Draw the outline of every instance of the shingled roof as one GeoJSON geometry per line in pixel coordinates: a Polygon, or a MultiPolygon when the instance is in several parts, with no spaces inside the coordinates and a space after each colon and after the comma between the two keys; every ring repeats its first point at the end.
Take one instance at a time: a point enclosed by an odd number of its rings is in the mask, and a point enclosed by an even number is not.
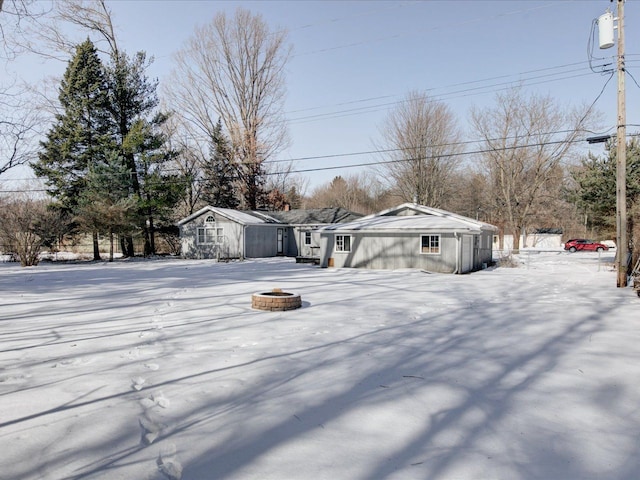
{"type": "Polygon", "coordinates": [[[326,224],[331,224],[351,222],[364,216],[361,214],[352,212],[339,207],[333,208],[304,209],[297,209],[286,211],[269,211],[268,215],[284,223],[291,225],[303,225],[326,224]]]}

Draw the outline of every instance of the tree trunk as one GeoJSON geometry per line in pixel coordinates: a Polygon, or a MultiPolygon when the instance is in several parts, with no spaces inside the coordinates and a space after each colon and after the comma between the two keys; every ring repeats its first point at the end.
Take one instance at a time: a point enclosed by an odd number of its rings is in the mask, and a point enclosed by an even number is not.
{"type": "Polygon", "coordinates": [[[146,223],[143,229],[144,233],[144,244],[143,253],[145,257],[146,257],[152,254],[152,250],[150,236],[150,228],[146,223]]]}
{"type": "Polygon", "coordinates": [[[520,252],[520,242],[521,228],[519,227],[515,227],[512,229],[513,239],[513,244],[512,253],[517,254],[521,253],[520,252]]]}
{"type": "Polygon", "coordinates": [[[122,242],[122,246],[123,256],[128,257],[134,257],[135,255],[133,240],[133,239],[130,235],[125,237],[121,240],[122,242]]]}
{"type": "Polygon", "coordinates": [[[94,261],[98,261],[101,260],[99,248],[98,238],[98,234],[97,232],[93,232],[92,236],[93,244],[93,257],[94,261]]]}
{"type": "Polygon", "coordinates": [[[155,255],[156,253],[155,244],[154,223],[153,216],[149,214],[148,221],[148,230],[149,250],[149,254],[151,255],[155,255]]]}
{"type": "Polygon", "coordinates": [[[114,256],[114,235],[113,231],[110,231],[109,235],[110,237],[110,247],[109,262],[113,262],[114,256]]]}

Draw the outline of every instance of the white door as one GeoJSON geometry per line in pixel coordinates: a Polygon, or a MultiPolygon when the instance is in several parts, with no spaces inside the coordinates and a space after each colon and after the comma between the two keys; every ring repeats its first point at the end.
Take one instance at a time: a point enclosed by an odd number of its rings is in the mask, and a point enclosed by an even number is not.
{"type": "Polygon", "coordinates": [[[473,268],[473,236],[469,235],[462,235],[462,268],[461,273],[465,273],[471,271],[473,268]]]}
{"type": "Polygon", "coordinates": [[[282,255],[284,254],[283,241],[284,233],[284,229],[278,227],[277,232],[277,255],[282,255]]]}

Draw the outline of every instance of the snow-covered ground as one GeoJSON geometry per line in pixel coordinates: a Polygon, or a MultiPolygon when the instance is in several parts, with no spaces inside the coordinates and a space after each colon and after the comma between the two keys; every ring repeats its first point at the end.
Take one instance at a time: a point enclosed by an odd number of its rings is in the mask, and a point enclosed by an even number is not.
{"type": "Polygon", "coordinates": [[[380,271],[321,268],[287,259],[266,259],[227,263],[182,260],[122,261],[111,263],[46,263],[25,270],[15,263],[0,264],[0,479],[254,479],[258,480],[499,479],[637,479],[640,471],[640,301],[631,288],[616,289],[612,254],[558,252],[521,254],[521,268],[497,268],[462,276],[431,274],[419,271],[380,271]],[[251,294],[278,288],[302,295],[303,308],[284,313],[251,310],[251,294]]]}

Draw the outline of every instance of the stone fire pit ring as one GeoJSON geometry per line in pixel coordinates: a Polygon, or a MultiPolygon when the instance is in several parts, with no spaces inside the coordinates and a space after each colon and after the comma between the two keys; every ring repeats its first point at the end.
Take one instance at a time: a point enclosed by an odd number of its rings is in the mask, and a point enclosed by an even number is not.
{"type": "Polygon", "coordinates": [[[302,303],[300,295],[288,292],[285,292],[281,289],[275,288],[270,292],[256,293],[252,295],[252,308],[267,311],[283,311],[296,309],[301,307],[302,303]]]}

